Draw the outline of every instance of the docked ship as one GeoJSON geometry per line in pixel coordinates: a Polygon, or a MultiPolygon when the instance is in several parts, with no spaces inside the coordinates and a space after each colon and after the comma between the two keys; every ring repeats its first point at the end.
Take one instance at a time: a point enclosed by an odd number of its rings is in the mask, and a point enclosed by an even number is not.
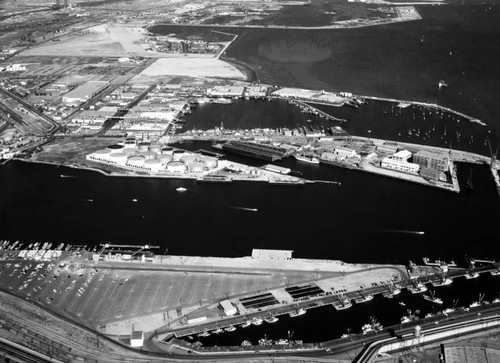
{"type": "Polygon", "coordinates": [[[280,160],[286,156],[288,151],[282,148],[267,144],[233,140],[227,142],[222,145],[222,149],[226,151],[267,161],[273,161],[280,160]]]}
{"type": "Polygon", "coordinates": [[[212,99],[213,104],[214,103],[223,104],[231,104],[233,101],[231,99],[227,98],[216,98],[212,99]]]}
{"type": "Polygon", "coordinates": [[[319,159],[313,156],[309,156],[302,154],[297,154],[293,156],[295,157],[294,158],[300,161],[301,161],[313,164],[319,164],[319,159]]]}

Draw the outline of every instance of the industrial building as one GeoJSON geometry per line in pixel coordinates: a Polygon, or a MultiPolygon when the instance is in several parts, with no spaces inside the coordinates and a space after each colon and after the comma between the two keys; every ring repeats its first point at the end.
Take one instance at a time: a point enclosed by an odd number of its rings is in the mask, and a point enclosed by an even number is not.
{"type": "Polygon", "coordinates": [[[62,99],[64,104],[77,104],[82,103],[90,99],[100,92],[108,86],[109,82],[105,81],[89,81],[76,88],[65,95],[62,99]]]}
{"type": "Polygon", "coordinates": [[[339,160],[343,159],[355,157],[357,154],[355,150],[347,148],[339,147],[334,149],[330,156],[334,158],[341,159],[339,160]]]}
{"type": "Polygon", "coordinates": [[[445,172],[449,170],[449,158],[446,156],[441,154],[430,152],[425,150],[421,150],[414,154],[413,158],[413,162],[423,167],[436,170],[445,172]]]}
{"type": "Polygon", "coordinates": [[[399,159],[394,159],[391,157],[387,157],[382,159],[381,163],[381,167],[398,171],[413,174],[418,174],[418,173],[420,169],[420,165],[403,161],[397,160],[399,159]]]}
{"type": "Polygon", "coordinates": [[[79,123],[85,125],[102,125],[107,119],[112,117],[116,112],[116,111],[89,110],[85,110],[76,116],[71,119],[75,123],[79,123]]]}
{"type": "Polygon", "coordinates": [[[214,86],[214,87],[207,90],[207,94],[208,96],[217,97],[242,97],[246,88],[243,86],[214,86]]]}

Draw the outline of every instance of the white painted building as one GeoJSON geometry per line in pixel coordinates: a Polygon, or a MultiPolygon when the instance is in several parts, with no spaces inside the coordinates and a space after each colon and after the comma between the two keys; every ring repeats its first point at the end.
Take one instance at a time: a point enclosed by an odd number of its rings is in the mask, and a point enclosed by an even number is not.
{"type": "Polygon", "coordinates": [[[418,174],[418,173],[420,169],[420,165],[412,163],[404,162],[397,160],[393,159],[390,157],[385,157],[387,158],[383,158],[381,163],[381,167],[394,170],[411,174],[418,174]]]}
{"type": "Polygon", "coordinates": [[[400,161],[402,162],[406,162],[412,157],[412,153],[410,151],[406,150],[402,150],[397,152],[392,156],[393,161],[394,160],[400,161]]]}

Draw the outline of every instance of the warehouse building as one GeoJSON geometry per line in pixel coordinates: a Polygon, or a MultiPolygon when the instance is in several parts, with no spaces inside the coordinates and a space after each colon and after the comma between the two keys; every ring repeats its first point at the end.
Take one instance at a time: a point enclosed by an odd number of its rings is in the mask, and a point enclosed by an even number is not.
{"type": "Polygon", "coordinates": [[[64,104],[77,104],[85,102],[93,97],[101,91],[108,86],[109,82],[105,81],[89,81],[76,88],[65,95],[62,99],[64,104]]]}

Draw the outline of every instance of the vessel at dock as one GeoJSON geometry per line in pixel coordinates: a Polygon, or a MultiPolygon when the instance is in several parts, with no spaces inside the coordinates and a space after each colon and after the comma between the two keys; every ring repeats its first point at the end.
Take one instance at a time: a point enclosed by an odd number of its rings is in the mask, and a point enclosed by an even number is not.
{"type": "Polygon", "coordinates": [[[221,146],[223,150],[227,151],[241,155],[255,158],[268,161],[273,161],[280,160],[286,156],[287,156],[287,150],[274,146],[267,144],[258,143],[242,141],[228,141],[221,146]]]}
{"type": "Polygon", "coordinates": [[[293,156],[295,157],[294,158],[300,161],[301,161],[313,164],[319,164],[319,159],[313,156],[308,156],[301,154],[297,154],[293,156]]]}
{"type": "Polygon", "coordinates": [[[289,313],[289,316],[292,317],[297,317],[305,314],[306,312],[306,310],[302,308],[295,310],[289,313]]]}

